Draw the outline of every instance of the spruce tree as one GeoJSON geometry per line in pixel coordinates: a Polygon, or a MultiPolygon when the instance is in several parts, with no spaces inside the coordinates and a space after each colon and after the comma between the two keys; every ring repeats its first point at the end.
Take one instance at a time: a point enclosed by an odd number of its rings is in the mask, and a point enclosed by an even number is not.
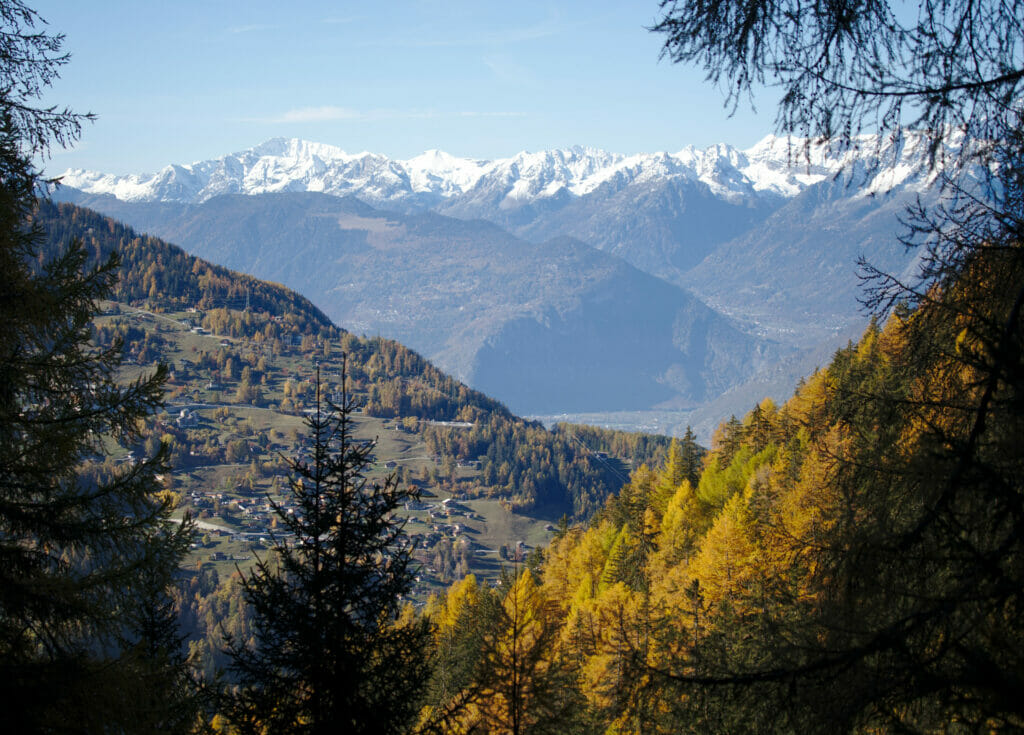
{"type": "Polygon", "coordinates": [[[391,733],[405,730],[418,710],[418,695],[427,677],[426,648],[429,633],[422,622],[397,623],[403,599],[414,578],[412,547],[395,512],[406,500],[418,497],[414,491],[399,486],[394,475],[379,481],[366,477],[372,467],[372,446],[354,438],[354,398],[348,393],[344,355],[342,359],[342,398],[339,405],[324,399],[318,370],[314,412],[307,418],[310,446],[309,459],[291,458],[290,502],[270,501],[285,532],[274,537],[274,555],[260,560],[243,585],[253,618],[254,646],[230,640],[231,670],[239,685],[233,708],[234,723],[243,731],[302,733],[391,733]]]}
{"type": "Polygon", "coordinates": [[[684,478],[689,481],[692,487],[698,486],[701,471],[704,451],[697,442],[691,427],[688,425],[681,443],[682,457],[684,472],[684,478]]]}
{"type": "Polygon", "coordinates": [[[50,148],[76,138],[83,115],[32,105],[68,58],[60,53],[61,37],[37,32],[38,15],[18,1],[0,3],[0,273],[4,281],[0,291],[0,682],[0,709],[11,732],[108,731],[130,732],[171,726],[165,710],[146,707],[155,673],[173,678],[183,671],[183,661],[152,655],[138,622],[143,619],[147,588],[166,591],[187,543],[188,528],[169,525],[170,504],[159,497],[155,475],[165,469],[164,450],[137,462],[113,463],[108,447],[141,447],[145,420],[163,404],[164,368],[127,386],[117,382],[121,346],[99,349],[90,344],[91,324],[100,300],[110,292],[116,273],[117,257],[86,271],[87,253],[74,241],[48,263],[40,257],[41,233],[31,220],[42,176],[31,162],[50,148]]]}

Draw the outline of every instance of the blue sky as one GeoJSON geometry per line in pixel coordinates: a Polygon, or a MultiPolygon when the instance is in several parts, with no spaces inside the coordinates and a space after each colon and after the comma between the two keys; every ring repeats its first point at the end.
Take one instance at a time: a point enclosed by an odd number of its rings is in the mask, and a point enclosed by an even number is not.
{"type": "Polygon", "coordinates": [[[656,20],[658,1],[520,2],[409,0],[374,2],[131,0],[36,0],[32,4],[57,32],[63,32],[72,58],[47,100],[98,114],[74,150],[57,152],[45,168],[54,174],[70,166],[118,173],[154,171],[169,163],[187,163],[241,150],[273,137],[297,137],[337,145],[352,153],[368,150],[403,159],[435,147],[463,157],[491,158],[577,144],[626,153],[729,143],[745,148],[773,130],[774,107],[770,93],[759,99],[759,115],[743,108],[730,119],[719,91],[703,81],[703,72],[658,60],[662,38],[644,29],[656,20]]]}

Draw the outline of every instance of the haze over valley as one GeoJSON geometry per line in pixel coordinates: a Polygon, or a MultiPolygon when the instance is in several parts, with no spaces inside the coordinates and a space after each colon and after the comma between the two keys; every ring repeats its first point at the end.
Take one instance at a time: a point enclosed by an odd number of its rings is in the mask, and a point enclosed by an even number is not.
{"type": "Polygon", "coordinates": [[[705,437],[725,413],[742,413],[767,394],[782,399],[799,379],[827,361],[833,349],[858,336],[865,323],[856,273],[858,257],[896,274],[913,269],[916,253],[899,246],[900,214],[935,181],[922,140],[910,134],[897,146],[865,136],[849,151],[769,136],[745,151],[723,144],[669,153],[622,155],[579,146],[491,160],[464,159],[436,150],[403,161],[296,139],[279,139],[221,158],[129,176],[68,169],[56,197],[87,206],[225,266],[285,284],[310,298],[337,323],[357,332],[394,338],[418,350],[438,366],[523,413],[551,417],[580,414],[604,424],[676,432],[694,423],[705,437]]]}

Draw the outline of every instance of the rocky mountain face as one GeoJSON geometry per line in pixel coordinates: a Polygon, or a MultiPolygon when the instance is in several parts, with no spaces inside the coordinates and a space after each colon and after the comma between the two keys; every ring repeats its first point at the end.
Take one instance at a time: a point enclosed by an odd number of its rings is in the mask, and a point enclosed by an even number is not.
{"type": "Polygon", "coordinates": [[[865,315],[860,305],[862,294],[860,259],[891,273],[910,276],[918,254],[903,247],[897,237],[906,230],[900,220],[921,193],[913,190],[897,189],[871,195],[859,192],[854,173],[846,173],[811,187],[790,199],[757,226],[719,246],[677,281],[713,307],[740,320],[754,333],[764,334],[791,344],[810,345],[838,333],[865,315]]]}
{"type": "Polygon", "coordinates": [[[298,140],[273,140],[243,152],[185,166],[170,166],[153,175],[118,176],[68,170],[58,196],[94,208],[224,265],[287,284],[307,295],[339,323],[357,331],[376,332],[404,341],[461,378],[526,412],[595,411],[654,407],[690,409],[779,372],[779,359],[788,359],[785,376],[798,374],[866,318],[857,304],[856,260],[862,256],[890,271],[907,272],[916,257],[896,243],[900,212],[918,196],[933,197],[925,144],[910,133],[898,141],[863,138],[841,151],[770,136],[745,151],[725,145],[667,153],[624,155],[577,147],[480,162],[433,150],[405,161],[298,140]]]}

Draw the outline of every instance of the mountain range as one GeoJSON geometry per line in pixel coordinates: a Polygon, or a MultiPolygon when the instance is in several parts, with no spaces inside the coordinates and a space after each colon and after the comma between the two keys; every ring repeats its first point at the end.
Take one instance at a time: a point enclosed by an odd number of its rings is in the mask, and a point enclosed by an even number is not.
{"type": "Polygon", "coordinates": [[[354,196],[376,207],[397,210],[436,208],[442,200],[459,207],[486,201],[508,211],[534,203],[584,197],[601,189],[616,191],[633,184],[676,178],[706,186],[715,197],[737,204],[760,198],[789,197],[850,167],[851,163],[890,160],[893,165],[879,170],[867,187],[876,193],[908,182],[925,151],[921,137],[909,134],[904,141],[876,141],[871,135],[856,139],[850,148],[835,149],[823,144],[806,146],[803,140],[769,135],[745,151],[722,143],[702,150],[689,146],[675,153],[662,152],[627,155],[578,146],[535,153],[522,152],[510,158],[487,160],[459,158],[435,149],[404,161],[366,152],[351,155],[339,147],[296,139],[275,138],[245,151],[187,165],[168,165],[157,173],[119,176],[71,168],[61,176],[64,184],[90,194],[110,194],[123,201],[170,201],[198,203],[220,195],[311,191],[340,196],[354,196]]]}
{"type": "Polygon", "coordinates": [[[278,139],[214,160],[170,166],[153,175],[118,176],[77,170],[65,172],[58,196],[98,210],[220,263],[283,283],[307,295],[340,324],[404,341],[459,377],[526,412],[694,409],[750,381],[780,395],[828,349],[862,325],[855,260],[863,256],[887,270],[902,273],[913,267],[916,255],[896,243],[900,212],[918,197],[935,197],[926,144],[920,136],[908,134],[897,141],[861,137],[842,150],[770,136],[744,151],[726,145],[627,156],[579,146],[482,162],[432,150],[405,161],[298,140],[278,139]]]}

